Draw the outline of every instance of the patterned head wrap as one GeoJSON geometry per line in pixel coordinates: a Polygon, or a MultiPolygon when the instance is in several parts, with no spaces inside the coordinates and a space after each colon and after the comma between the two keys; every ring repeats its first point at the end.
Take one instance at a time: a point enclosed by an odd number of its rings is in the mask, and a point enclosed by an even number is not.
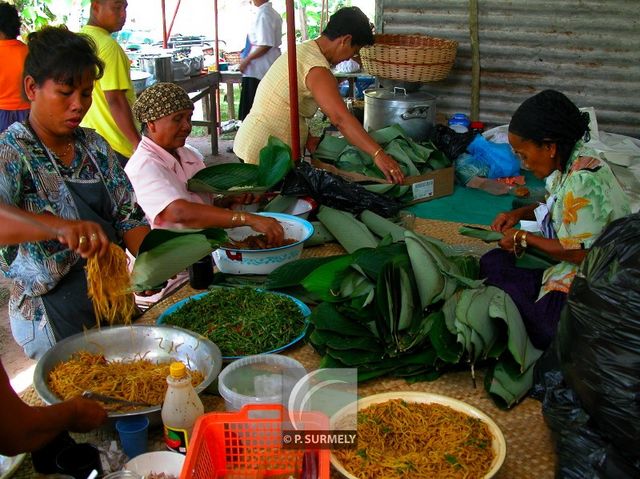
{"type": "Polygon", "coordinates": [[[146,123],[164,117],[181,110],[194,109],[193,103],[185,90],[181,87],[173,83],[159,82],[144,90],[133,105],[133,113],[136,119],[141,123],[146,123]]]}

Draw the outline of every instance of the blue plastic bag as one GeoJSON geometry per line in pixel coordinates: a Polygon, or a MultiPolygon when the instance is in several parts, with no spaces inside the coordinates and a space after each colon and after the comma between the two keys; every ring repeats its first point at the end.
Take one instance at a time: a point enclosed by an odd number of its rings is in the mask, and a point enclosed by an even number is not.
{"type": "Polygon", "coordinates": [[[513,152],[509,144],[498,144],[487,141],[482,135],[478,134],[466,149],[474,158],[478,165],[486,165],[488,168],[487,178],[498,178],[516,176],[520,174],[520,161],[513,152]]]}

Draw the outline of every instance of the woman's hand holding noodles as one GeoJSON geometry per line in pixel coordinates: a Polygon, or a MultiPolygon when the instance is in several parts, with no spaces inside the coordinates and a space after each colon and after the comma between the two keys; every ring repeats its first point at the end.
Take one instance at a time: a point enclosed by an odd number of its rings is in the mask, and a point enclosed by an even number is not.
{"type": "Polygon", "coordinates": [[[99,224],[90,221],[70,220],[61,220],[61,224],[57,228],[59,232],[58,240],[85,258],[95,255],[101,256],[105,254],[109,245],[109,239],[99,224]]]}

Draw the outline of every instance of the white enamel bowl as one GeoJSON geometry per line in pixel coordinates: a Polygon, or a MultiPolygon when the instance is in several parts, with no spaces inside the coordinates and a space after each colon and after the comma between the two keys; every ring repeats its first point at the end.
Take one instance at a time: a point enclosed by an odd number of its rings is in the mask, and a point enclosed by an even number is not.
{"type": "MultiPolygon", "coordinates": [[[[299,258],[302,252],[303,244],[313,233],[314,229],[311,223],[302,218],[286,214],[265,212],[259,214],[277,219],[285,230],[285,237],[296,239],[295,243],[281,247],[258,250],[240,249],[221,247],[212,253],[214,261],[220,272],[230,274],[254,274],[263,275],[268,274],[278,267],[284,264],[299,258]]],[[[254,230],[247,226],[229,229],[227,232],[230,238],[237,241],[242,240],[251,235],[257,234],[254,230]]]]}

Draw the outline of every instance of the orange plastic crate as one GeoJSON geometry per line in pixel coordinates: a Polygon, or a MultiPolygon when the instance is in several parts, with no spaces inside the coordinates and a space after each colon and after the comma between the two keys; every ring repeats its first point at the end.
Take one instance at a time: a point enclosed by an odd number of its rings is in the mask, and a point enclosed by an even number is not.
{"type": "MultiPolygon", "coordinates": [[[[289,474],[296,478],[300,477],[300,472],[305,454],[315,454],[317,459],[317,479],[330,479],[330,451],[326,449],[307,450],[297,449],[283,449],[282,444],[282,425],[288,421],[288,414],[282,405],[245,405],[239,412],[209,413],[200,417],[195,425],[180,479],[220,479],[225,478],[248,479],[259,479],[273,477],[283,477],[289,474]]],[[[323,413],[303,412],[300,417],[303,430],[328,430],[328,418],[323,413]]],[[[312,479],[309,475],[304,478],[312,479]]]]}

